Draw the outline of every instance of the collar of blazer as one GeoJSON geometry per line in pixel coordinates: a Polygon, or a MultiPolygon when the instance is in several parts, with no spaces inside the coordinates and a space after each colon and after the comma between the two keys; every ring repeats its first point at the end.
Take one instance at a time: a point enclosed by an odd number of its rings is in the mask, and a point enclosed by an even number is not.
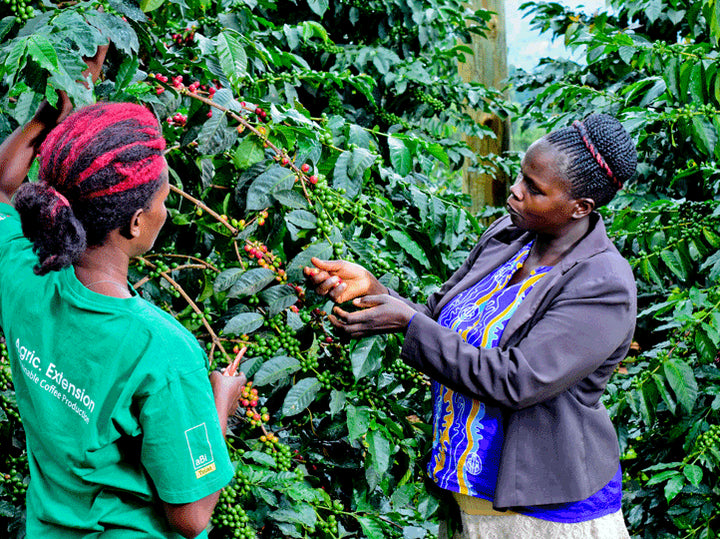
{"type": "MultiPolygon", "coordinates": [[[[512,316],[506,327],[499,345],[503,346],[509,337],[521,326],[530,319],[552,286],[568,271],[578,263],[606,250],[615,248],[607,236],[603,221],[597,212],[590,214],[591,224],[589,232],[562,260],[537,283],[512,316]]],[[[442,299],[436,306],[433,315],[436,319],[444,306],[455,296],[473,285],[511,257],[532,238],[532,234],[517,228],[511,222],[507,215],[493,223],[480,241],[481,247],[470,270],[442,299]]]]}

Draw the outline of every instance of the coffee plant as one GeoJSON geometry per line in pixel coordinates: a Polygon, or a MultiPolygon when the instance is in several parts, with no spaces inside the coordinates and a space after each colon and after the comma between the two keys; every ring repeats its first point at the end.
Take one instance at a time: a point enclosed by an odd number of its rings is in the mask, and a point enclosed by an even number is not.
{"type": "Polygon", "coordinates": [[[514,83],[535,96],[523,109],[524,124],[549,129],[596,110],[619,116],[639,146],[639,164],[637,178],[605,213],[613,239],[634,268],[638,284],[640,310],[634,350],[609,385],[605,400],[619,433],[624,473],[624,513],[635,538],[716,538],[720,529],[720,370],[720,169],[717,164],[720,157],[720,74],[717,61],[720,14],[720,3],[713,1],[659,0],[611,1],[612,11],[585,15],[552,2],[524,4],[534,26],[564,40],[569,47],[583,51],[584,63],[544,61],[533,72],[520,75],[514,83]]]}
{"type": "MultiPolygon", "coordinates": [[[[382,282],[421,302],[461,264],[495,209],[477,217],[467,212],[468,200],[459,190],[461,166],[510,169],[518,165],[514,157],[494,157],[478,162],[460,135],[492,136],[487,127],[473,123],[468,107],[505,116],[517,111],[497,90],[460,80],[456,66],[472,50],[465,45],[472,33],[484,33],[490,13],[469,11],[460,0],[331,1],[327,0],[100,0],[24,3],[12,0],[0,23],[0,137],[27,121],[44,98],[54,104],[57,90],[65,90],[77,106],[99,100],[143,102],[157,114],[168,142],[171,189],[168,221],[152,251],[131,261],[130,279],[140,294],[174,316],[205,346],[213,368],[223,368],[238,357],[248,378],[240,408],[228,429],[228,446],[237,473],[224,491],[212,519],[211,537],[433,538],[443,509],[425,484],[423,469],[430,436],[429,380],[398,361],[401,337],[384,335],[348,343],[334,333],[326,315],[331,305],[306,287],[301,271],[313,256],[354,260],[373,270],[382,282]],[[109,40],[113,42],[98,83],[88,89],[81,83],[85,57],[109,40]]],[[[23,537],[23,495],[29,479],[22,432],[4,347],[0,369],[0,535],[23,537]]]]}

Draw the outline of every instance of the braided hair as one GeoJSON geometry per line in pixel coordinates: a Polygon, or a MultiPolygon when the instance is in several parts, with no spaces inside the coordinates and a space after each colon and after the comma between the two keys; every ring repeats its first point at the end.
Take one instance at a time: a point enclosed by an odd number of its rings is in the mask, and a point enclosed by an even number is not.
{"type": "Polygon", "coordinates": [[[130,238],[128,228],[132,217],[138,209],[147,209],[153,196],[161,184],[166,163],[163,155],[166,144],[155,116],[143,106],[126,103],[97,103],[77,110],[51,132],[41,146],[39,154],[39,182],[23,184],[16,194],[14,204],[21,218],[23,234],[31,241],[40,261],[33,270],[40,275],[72,265],[88,247],[103,245],[111,231],[119,229],[123,235],[130,238]]]}
{"type": "Polygon", "coordinates": [[[571,186],[571,197],[576,198],[592,198],[597,208],[609,203],[616,193],[634,174],[637,163],[637,155],[635,146],[629,135],[617,119],[605,114],[591,114],[582,121],[575,121],[572,126],[560,129],[547,135],[546,140],[556,149],[567,158],[566,176],[571,186]]]}

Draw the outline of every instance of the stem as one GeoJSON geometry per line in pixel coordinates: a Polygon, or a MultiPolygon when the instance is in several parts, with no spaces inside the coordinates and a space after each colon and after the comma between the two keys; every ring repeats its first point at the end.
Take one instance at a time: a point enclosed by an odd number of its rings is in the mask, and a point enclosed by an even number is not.
{"type": "MultiPolygon", "coordinates": [[[[168,272],[161,271],[160,274],[170,285],[178,291],[185,301],[190,305],[194,312],[200,315],[200,320],[207,330],[212,340],[212,347],[209,354],[209,358],[211,361],[215,347],[218,347],[227,361],[230,357],[224,348],[221,341],[216,334],[209,323],[204,317],[204,313],[197,305],[194,301],[176,281],[170,276],[168,272]]],[[[139,256],[138,259],[142,261],[153,269],[158,267],[146,258],[139,256]]],[[[135,289],[139,286],[136,282],[135,289]]]]}
{"type": "Polygon", "coordinates": [[[190,201],[198,207],[207,212],[223,225],[231,231],[233,235],[236,235],[239,231],[224,219],[217,213],[201,201],[185,192],[181,189],[171,184],[170,185],[170,190],[180,195],[190,201]]]}

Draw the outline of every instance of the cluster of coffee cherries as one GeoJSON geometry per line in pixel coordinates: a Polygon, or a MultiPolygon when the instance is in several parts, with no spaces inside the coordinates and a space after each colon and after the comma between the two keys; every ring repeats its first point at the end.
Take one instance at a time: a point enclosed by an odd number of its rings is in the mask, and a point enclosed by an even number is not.
{"type": "Polygon", "coordinates": [[[258,266],[269,269],[276,273],[276,280],[281,283],[287,281],[287,273],[282,267],[282,261],[280,257],[272,252],[262,242],[256,241],[248,241],[243,248],[247,255],[252,260],[257,261],[258,266]]]}
{"type": "Polygon", "coordinates": [[[241,413],[249,422],[253,427],[260,426],[266,423],[270,420],[269,412],[267,408],[263,407],[258,410],[259,398],[258,390],[252,386],[252,381],[248,381],[243,388],[240,401],[240,405],[245,411],[241,413]]]}
{"type": "Polygon", "coordinates": [[[0,484],[13,505],[24,504],[25,497],[29,480],[29,471],[27,455],[23,455],[15,457],[8,456],[3,467],[6,471],[0,473],[0,484]]]}
{"type": "Polygon", "coordinates": [[[280,442],[277,436],[273,433],[269,433],[260,437],[260,440],[266,444],[270,453],[274,458],[276,467],[280,471],[287,472],[291,470],[293,463],[293,456],[292,451],[289,446],[280,442]]]}
{"type": "Polygon", "coordinates": [[[426,378],[423,374],[407,364],[400,359],[396,359],[388,369],[389,372],[395,375],[396,379],[402,382],[411,382],[420,384],[424,384],[428,383],[426,378]]]}
{"type": "Polygon", "coordinates": [[[194,26],[192,27],[188,27],[183,30],[181,34],[177,32],[170,35],[171,38],[174,43],[179,46],[190,45],[194,43],[196,27],[194,26]]]}
{"type": "Polygon", "coordinates": [[[7,391],[13,387],[12,383],[11,368],[10,370],[8,351],[4,338],[0,342],[0,391],[7,391]]]}
{"type": "Polygon", "coordinates": [[[187,123],[188,118],[187,115],[177,112],[171,117],[167,117],[166,122],[171,126],[180,127],[184,127],[187,123]]]}
{"type": "Polygon", "coordinates": [[[237,500],[242,494],[242,484],[238,490],[238,484],[234,483],[222,489],[219,499],[212,516],[212,524],[222,535],[216,535],[212,532],[210,537],[231,537],[241,539],[255,539],[256,535],[255,531],[250,525],[250,520],[247,514],[237,500]]]}
{"type": "Polygon", "coordinates": [[[28,5],[25,0],[3,0],[4,5],[0,10],[0,16],[11,15],[15,15],[15,23],[22,24],[29,19],[33,17],[35,13],[33,7],[28,5]]]}
{"type": "Polygon", "coordinates": [[[695,443],[695,449],[699,452],[708,454],[708,456],[712,454],[716,456],[715,460],[720,464],[720,458],[716,458],[720,451],[720,424],[709,425],[708,430],[701,434],[697,439],[695,443]]]}

